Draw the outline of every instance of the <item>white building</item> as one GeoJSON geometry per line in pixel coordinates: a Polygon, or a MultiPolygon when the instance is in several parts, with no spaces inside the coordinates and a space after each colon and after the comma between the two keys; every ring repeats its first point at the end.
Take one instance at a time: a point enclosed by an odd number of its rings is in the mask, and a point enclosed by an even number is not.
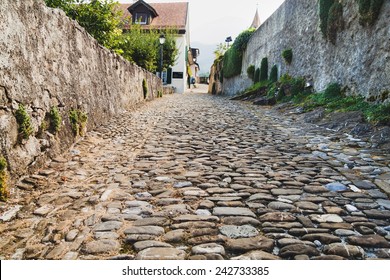
{"type": "Polygon", "coordinates": [[[187,87],[188,77],[188,71],[195,62],[196,64],[196,54],[194,59],[192,54],[194,53],[190,47],[189,16],[189,2],[161,3],[147,3],[143,0],[139,0],[134,3],[128,4],[121,4],[121,8],[124,12],[124,16],[131,16],[133,23],[141,24],[145,28],[151,28],[160,30],[169,29],[174,29],[178,31],[176,42],[176,47],[180,50],[175,65],[163,73],[163,78],[164,84],[170,85],[174,87],[176,93],[183,93],[187,87]]]}

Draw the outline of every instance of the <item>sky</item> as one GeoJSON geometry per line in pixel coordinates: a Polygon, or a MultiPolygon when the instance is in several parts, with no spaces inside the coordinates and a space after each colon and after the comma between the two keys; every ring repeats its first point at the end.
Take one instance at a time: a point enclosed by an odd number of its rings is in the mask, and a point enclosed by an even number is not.
{"type": "MultiPolygon", "coordinates": [[[[202,69],[207,72],[213,60],[213,51],[219,43],[223,43],[227,37],[232,36],[233,40],[241,32],[249,28],[254,18],[257,6],[261,22],[264,22],[285,0],[243,0],[239,1],[227,0],[144,0],[145,2],[150,3],[179,2],[189,2],[190,35],[191,47],[200,48],[201,54],[201,61],[204,61],[202,69]]],[[[132,3],[132,0],[119,0],[120,3],[132,3]]]]}

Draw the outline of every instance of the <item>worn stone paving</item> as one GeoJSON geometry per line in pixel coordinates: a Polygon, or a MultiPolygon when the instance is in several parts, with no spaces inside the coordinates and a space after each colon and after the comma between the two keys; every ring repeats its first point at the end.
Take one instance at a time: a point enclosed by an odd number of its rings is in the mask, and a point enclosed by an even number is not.
{"type": "Polygon", "coordinates": [[[358,139],[299,123],[291,116],[281,116],[270,110],[199,93],[166,96],[142,106],[134,112],[125,113],[89,134],[64,156],[54,160],[38,173],[19,182],[7,211],[0,214],[0,255],[2,259],[165,259],[221,260],[226,259],[352,259],[390,258],[390,201],[388,197],[390,182],[389,154],[369,149],[369,144],[358,139]]]}

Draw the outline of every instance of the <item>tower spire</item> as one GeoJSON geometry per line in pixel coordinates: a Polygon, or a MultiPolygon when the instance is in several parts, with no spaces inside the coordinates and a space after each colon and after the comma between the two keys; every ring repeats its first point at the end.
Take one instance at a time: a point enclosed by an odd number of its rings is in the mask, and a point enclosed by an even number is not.
{"type": "Polygon", "coordinates": [[[255,16],[251,25],[250,28],[258,29],[261,24],[260,18],[258,12],[258,2],[257,5],[255,16]]]}

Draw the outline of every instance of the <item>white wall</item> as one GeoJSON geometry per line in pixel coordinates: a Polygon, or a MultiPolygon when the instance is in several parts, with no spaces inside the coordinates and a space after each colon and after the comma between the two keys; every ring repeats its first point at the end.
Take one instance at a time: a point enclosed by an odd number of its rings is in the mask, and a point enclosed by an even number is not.
{"type": "Polygon", "coordinates": [[[176,79],[172,78],[172,84],[175,88],[175,92],[178,93],[184,93],[184,92],[186,88],[187,72],[186,65],[187,65],[186,60],[186,46],[187,44],[186,35],[179,35],[176,40],[176,45],[179,50],[179,52],[176,65],[172,67],[172,73],[175,72],[183,72],[183,79],[176,79]]]}

